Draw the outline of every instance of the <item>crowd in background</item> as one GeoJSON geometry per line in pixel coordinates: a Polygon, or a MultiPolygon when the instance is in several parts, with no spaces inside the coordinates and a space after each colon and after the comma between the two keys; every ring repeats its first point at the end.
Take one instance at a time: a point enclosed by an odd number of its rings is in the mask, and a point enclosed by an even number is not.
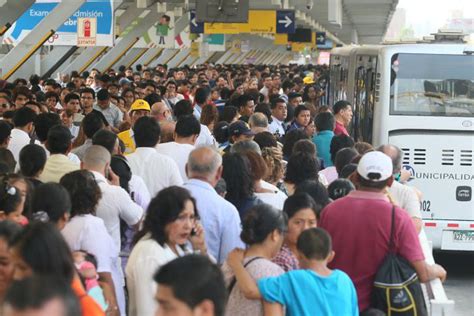
{"type": "Polygon", "coordinates": [[[192,68],[186,67],[170,69],[165,65],[148,68],[142,66],[60,75],[57,79],[35,76],[0,82],[0,300],[5,315],[41,308],[57,315],[254,315],[384,315],[383,311],[372,309],[371,296],[375,276],[390,248],[409,262],[422,282],[447,276],[443,267],[425,263],[418,235],[423,232],[419,201],[422,193],[406,185],[409,175],[401,169],[402,151],[394,145],[373,146],[350,138],[353,105],[344,99],[328,105],[329,68],[321,65],[221,65],[205,64],[192,68]]]}

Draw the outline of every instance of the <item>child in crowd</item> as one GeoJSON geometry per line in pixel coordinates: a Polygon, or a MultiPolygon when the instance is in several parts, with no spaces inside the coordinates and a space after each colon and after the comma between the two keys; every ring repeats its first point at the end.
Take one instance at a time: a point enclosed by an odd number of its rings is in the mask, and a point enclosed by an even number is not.
{"type": "Polygon", "coordinates": [[[108,305],[105,301],[103,291],[98,282],[99,277],[97,271],[97,261],[95,257],[91,254],[81,251],[75,251],[73,255],[75,265],[81,277],[84,281],[87,294],[93,298],[102,308],[104,311],[107,310],[108,305]]]}
{"type": "Polygon", "coordinates": [[[283,307],[285,307],[287,315],[311,316],[316,315],[348,315],[359,316],[356,291],[352,282],[347,274],[339,270],[331,270],[326,266],[333,258],[335,254],[332,250],[331,238],[327,232],[320,228],[311,228],[303,232],[298,239],[297,245],[301,269],[288,272],[280,276],[261,279],[256,283],[242,265],[243,255],[243,250],[237,249],[230,253],[227,262],[234,271],[238,286],[247,299],[263,299],[265,315],[279,316],[284,314],[283,307]]]}

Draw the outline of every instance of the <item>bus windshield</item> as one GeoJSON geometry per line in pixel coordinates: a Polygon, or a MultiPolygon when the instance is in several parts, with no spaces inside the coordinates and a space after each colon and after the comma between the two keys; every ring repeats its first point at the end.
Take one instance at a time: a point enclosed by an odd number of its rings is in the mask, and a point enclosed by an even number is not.
{"type": "Polygon", "coordinates": [[[449,116],[470,117],[474,116],[474,55],[444,55],[422,54],[400,54],[392,56],[391,75],[391,81],[390,114],[395,115],[422,116],[449,116]]]}

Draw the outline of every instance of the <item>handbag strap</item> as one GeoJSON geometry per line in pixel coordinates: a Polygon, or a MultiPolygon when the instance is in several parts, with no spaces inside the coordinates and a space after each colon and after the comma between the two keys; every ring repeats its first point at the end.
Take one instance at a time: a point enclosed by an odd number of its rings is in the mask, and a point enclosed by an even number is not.
{"type": "MultiPolygon", "coordinates": [[[[232,280],[228,287],[228,291],[229,297],[233,289],[234,288],[237,281],[235,275],[232,279],[232,280]]],[[[251,259],[246,263],[244,264],[244,268],[245,268],[251,263],[256,260],[261,259],[263,258],[261,257],[255,257],[251,259]]]]}
{"type": "Polygon", "coordinates": [[[395,207],[393,204],[391,212],[391,226],[390,235],[389,248],[389,252],[395,252],[394,238],[395,224],[395,207]]]}

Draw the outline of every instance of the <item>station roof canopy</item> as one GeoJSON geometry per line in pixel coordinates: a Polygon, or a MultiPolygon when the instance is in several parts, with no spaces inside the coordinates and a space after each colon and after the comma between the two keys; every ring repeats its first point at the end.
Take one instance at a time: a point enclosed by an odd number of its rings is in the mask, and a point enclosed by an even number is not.
{"type": "MultiPolygon", "coordinates": [[[[282,8],[299,10],[308,18],[318,24],[314,31],[325,31],[330,33],[345,44],[355,43],[362,44],[377,44],[382,42],[389,24],[398,4],[398,0],[250,0],[250,9],[270,9],[277,10],[282,8]],[[328,3],[340,2],[342,6],[342,16],[341,25],[330,23],[328,17],[328,3]],[[308,9],[308,2],[312,3],[311,9],[308,9]]],[[[192,9],[195,7],[195,0],[166,0],[169,10],[177,6],[192,9]]],[[[159,1],[155,0],[123,0],[120,9],[124,9],[129,6],[141,3],[150,8],[159,1]]],[[[297,24],[308,27],[312,25],[299,20],[297,24]]]]}
{"type": "Polygon", "coordinates": [[[342,27],[333,25],[328,22],[328,0],[313,0],[314,5],[310,13],[313,18],[334,34],[342,41],[347,44],[352,42],[352,31],[356,30],[358,37],[359,44],[377,44],[381,43],[398,4],[398,0],[341,0],[343,9],[342,27]]]}

